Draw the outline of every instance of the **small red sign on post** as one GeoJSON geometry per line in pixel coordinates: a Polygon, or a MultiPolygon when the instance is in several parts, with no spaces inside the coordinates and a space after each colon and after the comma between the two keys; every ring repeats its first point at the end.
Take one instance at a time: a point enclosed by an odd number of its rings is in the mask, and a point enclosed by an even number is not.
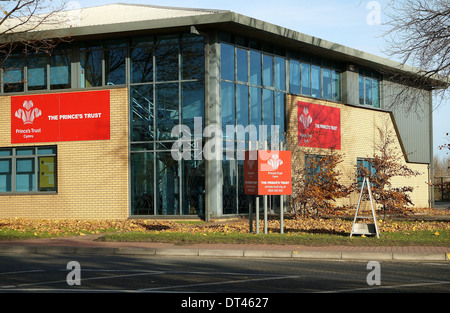
{"type": "Polygon", "coordinates": [[[245,155],[244,172],[244,193],[250,195],[292,195],[291,168],[291,151],[273,151],[259,150],[257,151],[246,151],[245,155]]]}
{"type": "Polygon", "coordinates": [[[26,143],[49,142],[68,141],[91,140],[106,140],[110,139],[110,94],[109,90],[97,91],[74,92],[50,94],[15,96],[11,97],[11,143],[26,143]]]}

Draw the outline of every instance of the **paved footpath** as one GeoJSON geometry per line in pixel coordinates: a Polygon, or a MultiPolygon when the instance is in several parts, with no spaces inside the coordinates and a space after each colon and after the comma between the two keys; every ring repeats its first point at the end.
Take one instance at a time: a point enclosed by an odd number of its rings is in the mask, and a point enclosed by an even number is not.
{"type": "Polygon", "coordinates": [[[450,261],[450,247],[409,246],[381,247],[339,246],[319,246],[315,247],[295,245],[215,244],[188,244],[178,245],[167,243],[121,242],[108,242],[94,241],[98,236],[89,236],[57,238],[59,239],[40,239],[5,241],[0,241],[0,254],[24,254],[28,253],[39,254],[93,254],[116,255],[181,256],[218,257],[257,257],[311,259],[337,259],[360,260],[394,260],[417,261],[450,261]]]}

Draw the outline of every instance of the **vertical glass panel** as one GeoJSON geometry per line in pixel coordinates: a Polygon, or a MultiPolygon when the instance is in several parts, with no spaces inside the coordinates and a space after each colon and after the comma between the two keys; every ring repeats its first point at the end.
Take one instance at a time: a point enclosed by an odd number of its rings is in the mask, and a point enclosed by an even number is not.
{"type": "Polygon", "coordinates": [[[102,50],[86,50],[81,53],[80,58],[80,62],[81,88],[89,87],[102,86],[102,50]]]}
{"type": "Polygon", "coordinates": [[[379,108],[380,106],[379,88],[379,81],[375,79],[373,81],[373,106],[379,108]]]}
{"type": "Polygon", "coordinates": [[[273,58],[272,56],[264,55],[263,56],[263,85],[266,86],[273,87],[273,78],[274,80],[273,71],[274,63],[273,58]]]}
{"type": "Polygon", "coordinates": [[[249,201],[248,203],[249,196],[245,194],[244,186],[244,162],[241,158],[237,161],[238,171],[238,212],[239,214],[243,214],[248,213],[249,207],[249,201]]]}
{"type": "Polygon", "coordinates": [[[130,53],[131,73],[131,83],[136,83],[149,82],[153,81],[153,41],[144,41],[139,43],[139,46],[132,48],[130,53]]]}
{"type": "Polygon", "coordinates": [[[357,177],[358,187],[361,188],[362,186],[363,181],[364,177],[361,174],[361,169],[364,168],[364,160],[358,158],[357,161],[357,177]]]}
{"type": "Polygon", "coordinates": [[[137,86],[131,86],[131,92],[132,126],[132,130],[131,141],[154,141],[154,119],[155,109],[153,99],[153,85],[139,85],[137,86]]]}
{"type": "Polygon", "coordinates": [[[311,95],[311,65],[306,63],[301,63],[301,72],[302,90],[302,94],[307,95],[311,95]]]}
{"type": "Polygon", "coordinates": [[[328,99],[332,99],[332,79],[331,70],[329,69],[324,68],[322,69],[323,81],[323,98],[328,99]]]}
{"type": "Polygon", "coordinates": [[[235,79],[235,62],[234,47],[230,45],[226,44],[221,44],[221,78],[224,79],[232,81],[236,80],[235,79]]]}
{"type": "Polygon", "coordinates": [[[205,212],[204,210],[205,206],[205,164],[204,160],[195,160],[192,156],[191,160],[182,160],[182,180],[183,184],[182,211],[182,215],[193,215],[204,216],[205,212]]]}
{"type": "Polygon", "coordinates": [[[47,89],[47,57],[40,55],[34,55],[36,56],[29,57],[27,61],[27,74],[28,90],[40,90],[47,89]]]}
{"type": "Polygon", "coordinates": [[[340,73],[337,72],[333,70],[332,73],[332,83],[333,97],[332,95],[333,100],[338,101],[342,100],[341,99],[341,88],[340,77],[340,73]]]}
{"type": "Polygon", "coordinates": [[[71,61],[70,52],[62,53],[52,55],[50,61],[50,89],[63,89],[71,87],[71,61]]]}
{"type": "Polygon", "coordinates": [[[172,129],[174,126],[179,124],[179,102],[178,83],[170,83],[168,84],[162,84],[156,85],[156,124],[157,140],[164,140],[173,139],[171,136],[172,129]]]}
{"type": "MultiPolygon", "coordinates": [[[[249,123],[249,90],[248,86],[238,84],[236,87],[237,88],[236,107],[236,112],[237,122],[236,122],[238,126],[242,126],[244,129],[248,127],[249,123]]],[[[249,141],[249,132],[241,133],[243,132],[237,132],[237,139],[242,140],[249,141]]]]}
{"type": "Polygon", "coordinates": [[[190,82],[182,84],[182,119],[181,124],[189,127],[192,133],[194,131],[194,117],[201,117],[202,125],[204,126],[204,87],[203,81],[199,81],[197,82],[190,82]]]}
{"type": "Polygon", "coordinates": [[[236,44],[237,45],[245,47],[249,46],[248,45],[248,39],[244,37],[235,36],[234,40],[236,44]]]}
{"type": "MultiPolygon", "coordinates": [[[[261,89],[256,87],[250,87],[250,124],[257,128],[255,128],[258,135],[259,133],[259,128],[262,124],[262,108],[261,89]]],[[[250,138],[251,141],[256,141],[260,139],[259,134],[256,138],[250,138]]]]}
{"type": "Polygon", "coordinates": [[[220,40],[223,42],[233,43],[234,41],[234,37],[231,33],[221,32],[220,33],[220,40]]]}
{"type": "Polygon", "coordinates": [[[231,83],[222,82],[221,86],[222,120],[222,126],[223,138],[229,140],[234,140],[234,132],[231,133],[226,131],[228,125],[235,126],[236,111],[235,104],[235,85],[231,83]]]}
{"type": "Polygon", "coordinates": [[[16,191],[18,192],[35,191],[35,162],[33,157],[29,159],[17,159],[16,164],[16,191]]]}
{"type": "Polygon", "coordinates": [[[3,77],[4,91],[5,93],[10,92],[19,92],[24,91],[24,58],[20,56],[12,55],[6,59],[3,65],[4,70],[3,71],[3,77]]]}
{"type": "Polygon", "coordinates": [[[261,53],[254,51],[250,51],[250,82],[251,84],[260,86],[261,84],[261,74],[262,76],[261,69],[261,53]]]}
{"type": "Polygon", "coordinates": [[[272,90],[264,89],[263,90],[263,122],[265,127],[262,134],[259,134],[264,136],[262,140],[267,140],[269,144],[271,141],[271,135],[272,125],[274,125],[274,95],[272,90]]]}
{"type": "Polygon", "coordinates": [[[321,169],[321,161],[323,157],[322,155],[312,155],[308,154],[306,155],[305,156],[305,160],[306,178],[308,182],[315,183],[319,183],[312,179],[315,179],[315,174],[320,173],[321,169]]]}
{"type": "Polygon", "coordinates": [[[126,68],[125,64],[126,50],[124,49],[110,50],[105,51],[105,85],[118,85],[126,83],[126,68]]]}
{"type": "Polygon", "coordinates": [[[359,76],[359,104],[363,105],[365,101],[364,86],[364,78],[363,76],[359,76]]]}
{"type": "Polygon", "coordinates": [[[312,90],[312,96],[315,97],[320,97],[322,96],[321,91],[321,68],[318,66],[314,65],[313,64],[311,68],[312,90]]]}
{"type": "Polygon", "coordinates": [[[372,94],[372,79],[368,78],[365,78],[365,104],[368,105],[372,105],[372,99],[373,101],[372,94]]]}
{"type": "Polygon", "coordinates": [[[191,79],[204,79],[204,69],[205,65],[204,54],[204,40],[202,36],[192,35],[183,35],[181,42],[181,59],[182,79],[186,80],[191,79]]]}
{"type": "Polygon", "coordinates": [[[179,43],[178,36],[161,36],[157,38],[155,50],[156,78],[157,81],[173,81],[178,80],[179,76],[179,68],[178,64],[179,50],[179,43]]]}
{"type": "Polygon", "coordinates": [[[178,161],[173,159],[170,152],[161,152],[157,153],[156,164],[156,181],[157,185],[156,189],[157,193],[156,206],[158,215],[176,215],[180,214],[179,199],[179,176],[178,161]]]}
{"type": "Polygon", "coordinates": [[[358,173],[357,179],[359,187],[360,188],[361,188],[364,178],[363,174],[362,169],[366,169],[367,170],[369,175],[376,175],[376,169],[373,167],[370,159],[357,158],[357,175],[358,173]]]}
{"type": "Polygon", "coordinates": [[[276,92],[275,95],[275,124],[279,126],[279,139],[282,140],[283,134],[285,131],[285,119],[284,98],[284,93],[280,92],[276,92]]]}
{"type": "Polygon", "coordinates": [[[131,156],[131,213],[133,215],[154,215],[154,206],[155,202],[154,193],[154,153],[132,153],[131,156]]]}
{"type": "Polygon", "coordinates": [[[56,191],[56,157],[52,156],[38,158],[39,168],[39,191],[56,191]]]}
{"type": "Polygon", "coordinates": [[[236,160],[228,160],[226,155],[224,155],[222,163],[223,179],[223,214],[237,214],[237,175],[236,160]]]}
{"type": "Polygon", "coordinates": [[[247,50],[237,49],[237,80],[243,82],[248,82],[248,52],[247,50]]]}
{"type": "Polygon", "coordinates": [[[284,58],[279,57],[275,57],[275,88],[281,90],[286,90],[286,63],[284,58]]]}
{"type": "Polygon", "coordinates": [[[290,68],[289,73],[290,71],[290,88],[289,92],[295,94],[299,94],[301,93],[300,88],[300,62],[295,60],[290,60],[290,65],[289,63],[290,68]]]}
{"type": "Polygon", "coordinates": [[[10,159],[8,159],[4,160],[0,159],[0,192],[11,192],[12,170],[11,163],[12,163],[10,159]]]}

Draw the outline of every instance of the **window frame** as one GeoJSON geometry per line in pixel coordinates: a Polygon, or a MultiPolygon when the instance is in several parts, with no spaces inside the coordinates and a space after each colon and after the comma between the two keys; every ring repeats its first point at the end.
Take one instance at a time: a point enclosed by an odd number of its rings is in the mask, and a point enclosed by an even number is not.
{"type": "Polygon", "coordinates": [[[341,90],[342,86],[342,79],[341,74],[343,73],[342,66],[335,62],[320,58],[303,55],[296,55],[287,58],[289,72],[288,76],[289,80],[289,93],[318,99],[322,99],[327,101],[342,102],[342,94],[341,90]],[[328,81],[326,81],[324,73],[329,73],[328,81]],[[330,87],[328,93],[326,87],[330,87]]]}
{"type": "Polygon", "coordinates": [[[325,157],[325,155],[319,154],[305,154],[305,181],[309,183],[315,183],[315,181],[312,181],[314,174],[319,173],[320,173],[322,169],[320,164],[321,160],[325,157]],[[313,160],[316,166],[311,166],[311,160],[313,160]]]}
{"type": "Polygon", "coordinates": [[[363,105],[370,106],[376,108],[381,108],[381,78],[377,73],[363,70],[359,70],[358,87],[358,101],[359,105],[363,105]],[[366,86],[370,85],[370,97],[367,88],[368,87],[366,86]]]}
{"type": "Polygon", "coordinates": [[[0,161],[9,160],[10,162],[10,181],[11,191],[0,191],[0,196],[5,195],[27,195],[58,194],[58,176],[57,146],[53,145],[51,146],[11,147],[1,147],[0,151],[10,151],[10,155],[0,155],[0,161]],[[33,163],[32,167],[33,183],[32,181],[33,190],[19,191],[17,189],[17,177],[18,175],[17,162],[21,160],[27,160],[31,159],[33,163]],[[39,162],[41,158],[50,158],[54,158],[54,185],[53,190],[41,190],[40,183],[40,176],[41,168],[39,162]],[[21,150],[31,150],[33,153],[23,154],[17,154],[21,150]],[[52,149],[53,153],[39,153],[48,149],[52,149]]]}
{"type": "Polygon", "coordinates": [[[372,165],[373,158],[362,158],[358,157],[356,163],[357,178],[358,188],[361,188],[364,178],[362,175],[360,175],[359,165],[362,164],[362,167],[366,168],[371,174],[372,175],[376,175],[376,170],[372,165]],[[368,167],[366,167],[366,164],[368,164],[368,167]]]}

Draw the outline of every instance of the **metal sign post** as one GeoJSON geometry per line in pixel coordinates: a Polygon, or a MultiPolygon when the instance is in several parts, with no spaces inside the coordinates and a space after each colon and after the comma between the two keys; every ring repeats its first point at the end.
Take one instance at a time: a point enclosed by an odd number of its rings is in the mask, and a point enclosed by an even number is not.
{"type": "MultiPolygon", "coordinates": [[[[245,153],[244,172],[244,192],[248,195],[255,195],[255,204],[251,201],[249,209],[249,214],[250,232],[254,229],[252,228],[253,218],[253,204],[255,208],[256,226],[256,233],[259,234],[260,204],[262,200],[263,228],[264,235],[268,233],[268,211],[269,199],[273,205],[272,196],[280,196],[280,232],[284,233],[283,225],[284,201],[283,196],[292,194],[291,161],[291,152],[282,150],[252,150],[251,146],[245,153]]],[[[263,146],[267,149],[267,143],[263,146]]]]}
{"type": "Polygon", "coordinates": [[[371,191],[370,182],[368,177],[364,177],[364,178],[358,203],[350,235],[351,238],[353,234],[364,235],[376,235],[379,239],[379,232],[376,220],[375,211],[373,203],[373,199],[371,191]],[[367,181],[367,186],[368,190],[370,203],[371,205],[372,217],[362,216],[358,216],[359,211],[362,199],[364,188],[367,181]],[[372,218],[374,222],[373,224],[369,223],[356,223],[357,218],[364,219],[368,219],[372,218]]]}

